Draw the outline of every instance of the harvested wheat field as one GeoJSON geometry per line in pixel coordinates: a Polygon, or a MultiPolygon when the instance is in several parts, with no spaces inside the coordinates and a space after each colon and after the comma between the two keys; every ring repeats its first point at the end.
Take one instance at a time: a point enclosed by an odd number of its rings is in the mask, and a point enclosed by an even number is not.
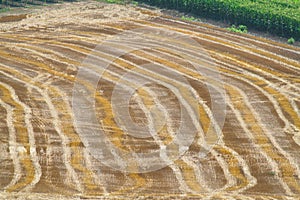
{"type": "Polygon", "coordinates": [[[244,34],[237,34],[206,24],[184,21],[163,15],[159,12],[138,7],[108,4],[93,1],[56,4],[28,12],[0,17],[0,199],[205,199],[300,199],[300,52],[299,48],[244,34]]]}

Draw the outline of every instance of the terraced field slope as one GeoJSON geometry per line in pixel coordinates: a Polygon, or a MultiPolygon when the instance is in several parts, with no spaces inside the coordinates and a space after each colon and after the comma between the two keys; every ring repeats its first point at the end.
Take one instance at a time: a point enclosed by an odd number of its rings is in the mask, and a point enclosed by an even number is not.
{"type": "Polygon", "coordinates": [[[68,3],[44,8],[26,15],[0,18],[0,199],[61,199],[100,198],[130,199],[134,198],[197,199],[203,198],[212,199],[300,199],[300,49],[249,35],[239,35],[205,24],[179,21],[146,9],[91,2],[68,3]]]}

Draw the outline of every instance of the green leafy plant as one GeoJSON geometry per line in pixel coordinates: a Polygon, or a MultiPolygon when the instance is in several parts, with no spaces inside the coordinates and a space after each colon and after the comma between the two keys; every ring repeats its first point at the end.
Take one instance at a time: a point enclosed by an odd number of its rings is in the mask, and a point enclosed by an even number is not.
{"type": "Polygon", "coordinates": [[[126,1],[122,0],[97,0],[97,1],[109,3],[114,4],[120,4],[126,1]]]}
{"type": "Polygon", "coordinates": [[[138,6],[139,3],[137,1],[133,1],[132,3],[134,6],[138,6]]]}
{"type": "Polygon", "coordinates": [[[0,9],[0,13],[9,11],[11,9],[8,7],[4,7],[6,8],[2,8],[0,9]]]}
{"type": "Polygon", "coordinates": [[[292,37],[288,39],[287,42],[289,44],[294,44],[295,43],[295,39],[292,37]]]}
{"type": "Polygon", "coordinates": [[[139,2],[134,2],[131,0],[101,0],[108,3],[117,4],[124,4],[125,5],[133,3],[135,5],[139,4],[137,3],[139,2]]]}
{"type": "Polygon", "coordinates": [[[107,3],[120,3],[120,0],[106,0],[107,3]]]}
{"type": "Polygon", "coordinates": [[[276,174],[276,172],[272,171],[271,171],[267,173],[270,175],[273,176],[277,175],[276,174]]]}
{"type": "Polygon", "coordinates": [[[181,19],[183,20],[190,21],[194,21],[197,19],[192,16],[190,17],[182,16],[181,19]]]}
{"type": "Polygon", "coordinates": [[[248,31],[248,30],[247,26],[243,25],[239,25],[238,27],[234,25],[233,25],[230,27],[226,29],[232,32],[241,33],[247,33],[248,31]]]}

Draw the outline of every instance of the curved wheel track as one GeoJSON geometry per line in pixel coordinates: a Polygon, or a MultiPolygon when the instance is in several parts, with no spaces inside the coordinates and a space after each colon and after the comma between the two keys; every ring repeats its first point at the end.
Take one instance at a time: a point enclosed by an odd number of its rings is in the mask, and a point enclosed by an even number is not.
{"type": "Polygon", "coordinates": [[[141,196],[162,198],[255,199],[298,199],[300,195],[300,49],[249,35],[239,35],[205,24],[179,21],[149,10],[94,2],[81,2],[44,8],[29,15],[21,21],[1,23],[0,42],[0,198],[6,199],[20,196],[35,199],[50,199],[78,197],[129,198],[141,196]],[[145,173],[124,172],[111,168],[95,158],[86,146],[76,123],[72,101],[74,84],[81,84],[89,91],[95,103],[95,111],[99,127],[87,119],[85,125],[87,130],[93,128],[104,133],[113,146],[126,152],[151,152],[171,143],[176,136],[176,131],[180,126],[180,109],[186,109],[191,116],[191,126],[195,126],[197,131],[190,147],[184,154],[164,168],[145,173]],[[191,38],[204,50],[200,53],[195,46],[183,44],[175,38],[167,38],[165,43],[154,38],[148,41],[161,47],[159,48],[140,48],[117,58],[109,49],[125,49],[129,47],[124,44],[109,43],[111,47],[94,52],[95,47],[108,39],[120,34],[144,28],[158,28],[191,38]],[[152,133],[152,138],[143,138],[133,137],[120,126],[113,108],[113,89],[120,84],[124,90],[136,86],[137,82],[125,76],[130,73],[139,79],[150,82],[137,90],[130,100],[127,108],[134,122],[147,128],[152,133]],[[87,56],[92,56],[98,63],[111,63],[98,81],[95,95],[88,79],[76,76],[80,66],[89,69],[93,69],[92,63],[82,65],[87,56]],[[220,138],[211,138],[215,142],[204,158],[198,158],[203,149],[203,138],[217,134],[220,138]],[[198,72],[189,62],[202,64],[205,59],[204,71],[218,74],[221,79],[213,79],[198,72]],[[213,98],[212,91],[226,94],[224,111],[213,107],[218,100],[213,98]],[[196,110],[199,114],[199,118],[193,115],[187,103],[192,93],[197,102],[196,110]],[[150,64],[169,71],[176,75],[170,78],[150,67],[142,67],[150,64]],[[219,124],[217,118],[226,112],[224,124],[219,124]],[[189,85],[176,80],[177,75],[184,77],[189,85]],[[165,120],[160,130],[156,132],[157,122],[165,120]],[[184,60],[182,54],[188,54],[191,61],[184,60]],[[153,112],[157,118],[153,119],[153,112]]]}

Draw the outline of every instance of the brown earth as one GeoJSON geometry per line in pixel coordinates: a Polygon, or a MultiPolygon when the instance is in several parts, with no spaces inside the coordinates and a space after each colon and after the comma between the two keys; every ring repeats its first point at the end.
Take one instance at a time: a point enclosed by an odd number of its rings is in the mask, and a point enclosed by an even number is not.
{"type": "Polygon", "coordinates": [[[202,199],[300,199],[300,48],[249,35],[234,34],[218,27],[202,23],[182,21],[150,9],[89,1],[54,5],[24,13],[2,16],[0,22],[0,199],[202,199]],[[106,156],[113,155],[113,162],[126,163],[122,171],[113,167],[97,155],[102,149],[99,132],[104,133],[106,140],[119,151],[115,154],[109,149],[104,149],[106,156]],[[152,169],[144,173],[138,155],[147,155],[160,150],[165,146],[173,150],[168,154],[143,163],[152,169]],[[194,134],[187,149],[180,155],[180,142],[188,140],[190,131],[194,134]],[[131,132],[126,122],[144,127],[131,132]],[[135,88],[126,105],[124,100],[130,88],[135,88]],[[154,163],[163,164],[161,160],[169,163],[156,170],[154,163]],[[151,131],[151,137],[139,137],[144,131],[151,131]],[[131,117],[124,119],[124,111],[128,111],[131,117]],[[96,117],[88,118],[92,110],[96,117]],[[174,144],[178,134],[183,136],[174,144]],[[204,150],[205,144],[209,144],[210,149],[204,150]],[[102,70],[106,63],[108,68],[102,70]],[[88,133],[84,138],[82,132],[88,133]]]}

